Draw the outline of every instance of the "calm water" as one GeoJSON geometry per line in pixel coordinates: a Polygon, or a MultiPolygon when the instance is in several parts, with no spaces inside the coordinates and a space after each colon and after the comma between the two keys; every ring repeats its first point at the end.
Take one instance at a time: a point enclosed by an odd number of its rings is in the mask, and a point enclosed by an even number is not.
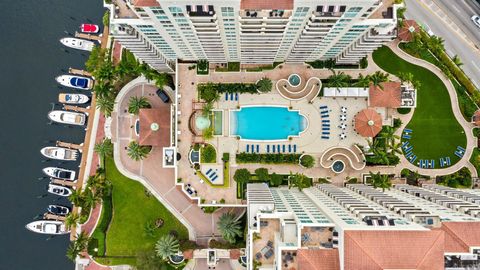
{"type": "Polygon", "coordinates": [[[274,107],[255,106],[251,107],[245,107],[238,111],[231,112],[231,134],[239,135],[242,139],[251,140],[285,140],[292,135],[296,136],[306,128],[306,119],[296,111],[289,111],[288,108],[282,107],[274,107]]]}
{"type": "MultiPolygon", "coordinates": [[[[51,103],[56,101],[58,93],[66,91],[56,84],[54,77],[70,67],[82,67],[87,55],[71,50],[67,53],[58,41],[67,31],[73,33],[78,27],[80,23],[89,20],[101,24],[103,9],[100,0],[67,1],[63,0],[44,0],[40,1],[28,0],[0,0],[0,9],[2,13],[0,20],[0,72],[1,84],[0,110],[2,129],[0,136],[0,176],[1,186],[0,205],[3,211],[0,220],[0,270],[21,269],[41,269],[58,270],[73,269],[73,264],[64,256],[68,243],[67,237],[56,237],[47,241],[47,236],[31,233],[24,228],[25,224],[31,221],[39,214],[44,213],[47,205],[53,202],[63,202],[52,195],[45,196],[47,179],[37,179],[42,176],[41,169],[46,166],[52,166],[60,164],[54,161],[44,162],[38,150],[50,141],[59,139],[74,142],[81,142],[84,134],[81,128],[68,128],[61,126],[48,125],[46,116],[51,107],[51,103]]],[[[78,164],[65,164],[60,166],[76,168],[78,164]]]]}

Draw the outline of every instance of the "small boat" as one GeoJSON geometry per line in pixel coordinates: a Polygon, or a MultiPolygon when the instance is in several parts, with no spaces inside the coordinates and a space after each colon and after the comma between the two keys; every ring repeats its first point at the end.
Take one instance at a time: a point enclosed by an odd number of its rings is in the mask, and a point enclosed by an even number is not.
{"type": "Polygon", "coordinates": [[[48,186],[47,191],[52,194],[54,194],[60,196],[67,197],[71,195],[72,194],[72,190],[70,188],[55,184],[50,183],[48,186]]]}
{"type": "Polygon", "coordinates": [[[99,31],[99,26],[95,24],[81,24],[81,31],[84,33],[98,33],[99,31]]]}
{"type": "Polygon", "coordinates": [[[30,223],[25,226],[30,231],[43,234],[56,235],[66,234],[70,232],[66,227],[63,221],[45,220],[38,220],[30,223]]]}
{"type": "Polygon", "coordinates": [[[48,158],[53,159],[60,160],[75,161],[78,157],[78,151],[74,149],[70,149],[61,147],[55,147],[51,146],[53,147],[45,147],[41,149],[41,154],[48,158]]]}
{"type": "Polygon", "coordinates": [[[43,169],[43,172],[48,176],[59,179],[68,180],[72,181],[75,180],[76,172],[72,170],[65,169],[56,167],[47,167],[43,169]]]}
{"type": "Polygon", "coordinates": [[[53,121],[56,122],[64,124],[75,125],[84,125],[86,121],[86,115],[83,113],[67,111],[59,110],[53,110],[48,113],[48,118],[53,121]]]}
{"type": "Polygon", "coordinates": [[[63,75],[56,77],[56,81],[60,84],[67,87],[70,87],[74,88],[87,90],[92,88],[93,84],[93,80],[89,78],[85,77],[68,75],[63,75]]]}
{"type": "Polygon", "coordinates": [[[59,205],[48,205],[47,209],[48,213],[59,216],[67,216],[70,212],[71,211],[70,207],[59,205]]]}
{"type": "Polygon", "coordinates": [[[92,41],[76,38],[66,37],[61,39],[60,38],[60,42],[67,47],[69,47],[75,49],[83,50],[88,51],[92,51],[95,45],[96,44],[92,41]]]}
{"type": "Polygon", "coordinates": [[[60,103],[69,104],[84,104],[88,102],[90,100],[88,96],[83,94],[67,93],[60,93],[58,99],[60,103]]]}

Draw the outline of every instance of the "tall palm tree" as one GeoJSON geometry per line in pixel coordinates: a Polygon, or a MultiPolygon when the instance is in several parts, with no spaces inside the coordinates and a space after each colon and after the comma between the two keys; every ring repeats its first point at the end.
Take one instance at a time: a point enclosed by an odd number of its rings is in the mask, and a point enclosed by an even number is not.
{"type": "Polygon", "coordinates": [[[399,73],[398,74],[398,78],[403,82],[412,83],[414,79],[414,77],[412,73],[408,72],[401,72],[399,73]]]}
{"type": "Polygon", "coordinates": [[[222,235],[223,238],[230,243],[233,244],[236,242],[236,237],[242,235],[242,229],[239,220],[236,220],[235,215],[231,212],[226,212],[228,213],[223,213],[220,217],[217,223],[218,229],[222,235]]]}
{"type": "Polygon", "coordinates": [[[94,75],[96,80],[99,81],[110,81],[114,80],[116,73],[115,75],[115,70],[113,65],[111,61],[110,60],[106,60],[95,70],[93,75],[94,75]]]}
{"type": "Polygon", "coordinates": [[[68,247],[66,255],[70,260],[75,261],[76,257],[83,251],[87,249],[88,243],[90,240],[88,236],[85,232],[82,231],[81,233],[77,235],[76,239],[70,243],[69,247],[68,247]]]}
{"type": "Polygon", "coordinates": [[[393,127],[389,126],[386,126],[382,128],[382,130],[378,136],[380,138],[384,139],[385,141],[385,146],[386,150],[387,148],[395,143],[395,139],[400,139],[400,137],[394,133],[396,132],[395,131],[393,127]]]}
{"type": "Polygon", "coordinates": [[[356,87],[361,87],[366,88],[364,87],[369,87],[370,83],[369,75],[365,76],[362,74],[360,72],[357,78],[357,82],[355,84],[356,87]]]}
{"type": "Polygon", "coordinates": [[[68,259],[72,260],[70,261],[75,261],[77,257],[81,251],[78,246],[73,242],[72,241],[69,245],[69,247],[67,249],[66,255],[68,259]]]}
{"type": "Polygon", "coordinates": [[[374,188],[381,188],[383,192],[386,189],[390,189],[392,185],[391,180],[390,182],[389,176],[384,174],[380,174],[380,172],[378,172],[375,174],[371,172],[369,172],[370,176],[372,180],[372,184],[374,188]]]}
{"type": "Polygon", "coordinates": [[[204,117],[208,117],[210,114],[213,108],[213,102],[208,102],[204,104],[202,110],[202,114],[204,117]]]}
{"type": "Polygon", "coordinates": [[[373,74],[369,75],[369,77],[371,84],[378,87],[383,90],[383,88],[382,83],[388,81],[389,74],[388,73],[384,73],[380,71],[377,71],[373,74]]]}
{"type": "Polygon", "coordinates": [[[147,98],[143,96],[139,97],[135,96],[133,96],[129,99],[128,108],[128,112],[135,115],[138,115],[140,109],[145,108],[150,108],[151,106],[147,98]]]}
{"type": "Polygon", "coordinates": [[[341,71],[337,73],[334,69],[331,69],[332,75],[331,75],[327,78],[328,80],[328,86],[331,87],[341,88],[342,87],[348,87],[351,80],[351,76],[348,75],[341,71]]]}
{"type": "Polygon", "coordinates": [[[171,256],[176,254],[179,250],[180,246],[178,240],[173,236],[169,234],[167,235],[163,235],[156,243],[155,247],[157,255],[164,260],[166,260],[171,256]]]}
{"type": "Polygon", "coordinates": [[[292,174],[294,173],[290,172],[289,179],[289,188],[293,187],[297,187],[300,191],[304,189],[305,188],[310,187],[310,182],[308,178],[303,174],[298,173],[292,174]]]}
{"type": "Polygon", "coordinates": [[[85,189],[84,194],[84,203],[83,207],[87,208],[91,208],[95,206],[100,200],[101,199],[100,196],[99,192],[97,192],[94,194],[91,189],[85,189]]]}
{"type": "Polygon", "coordinates": [[[373,152],[375,160],[384,164],[389,165],[390,163],[389,157],[388,154],[384,148],[374,148],[372,152],[373,152]]]}
{"type": "Polygon", "coordinates": [[[75,212],[71,212],[66,216],[65,221],[65,226],[68,230],[69,229],[73,226],[80,222],[80,215],[77,215],[79,214],[75,212]]]}
{"type": "Polygon", "coordinates": [[[435,53],[437,53],[444,50],[444,39],[440,37],[436,36],[432,36],[428,41],[431,48],[435,53]]]}
{"type": "Polygon", "coordinates": [[[170,80],[170,75],[169,75],[166,73],[156,73],[155,77],[154,75],[155,84],[158,88],[162,89],[166,84],[167,86],[170,80]]]}
{"type": "Polygon", "coordinates": [[[83,194],[81,190],[82,189],[74,189],[72,192],[72,193],[68,198],[73,205],[80,207],[83,205],[84,199],[83,194]]]}
{"type": "Polygon", "coordinates": [[[106,117],[110,116],[113,111],[115,102],[114,101],[112,98],[108,97],[101,97],[101,96],[96,99],[96,108],[100,110],[106,117]]]}
{"type": "Polygon", "coordinates": [[[114,155],[113,154],[113,145],[110,138],[105,138],[102,142],[95,144],[94,149],[95,152],[101,157],[102,161],[103,163],[105,158],[105,157],[114,155]]]}
{"type": "Polygon", "coordinates": [[[108,82],[100,82],[96,84],[95,85],[93,89],[97,97],[104,98],[110,97],[111,93],[112,93],[113,89],[112,85],[108,82]]]}
{"type": "Polygon", "coordinates": [[[142,146],[137,143],[136,141],[133,141],[128,145],[127,150],[127,155],[132,159],[136,161],[142,160],[147,157],[150,151],[150,148],[146,146],[142,146]]]}
{"type": "Polygon", "coordinates": [[[458,56],[459,55],[455,55],[452,59],[453,62],[459,67],[463,65],[462,61],[461,60],[458,56]]]}

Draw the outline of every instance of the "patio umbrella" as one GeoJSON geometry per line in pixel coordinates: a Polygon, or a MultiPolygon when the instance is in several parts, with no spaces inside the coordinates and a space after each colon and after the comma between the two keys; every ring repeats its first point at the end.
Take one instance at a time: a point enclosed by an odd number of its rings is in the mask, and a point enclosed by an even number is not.
{"type": "Polygon", "coordinates": [[[372,109],[364,109],[358,113],[355,117],[355,129],[361,136],[366,137],[373,137],[381,131],[382,127],[382,119],[379,113],[372,109]]]}

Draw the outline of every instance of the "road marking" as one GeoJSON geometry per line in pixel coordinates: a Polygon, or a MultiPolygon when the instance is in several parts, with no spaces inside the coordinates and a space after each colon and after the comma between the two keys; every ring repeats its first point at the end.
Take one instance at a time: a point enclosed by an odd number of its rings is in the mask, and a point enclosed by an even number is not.
{"type": "Polygon", "coordinates": [[[461,13],[459,9],[454,5],[451,5],[451,6],[457,13],[461,13]]]}
{"type": "Polygon", "coordinates": [[[476,69],[480,71],[480,67],[478,66],[477,65],[474,61],[471,61],[471,62],[475,67],[476,69]]]}

